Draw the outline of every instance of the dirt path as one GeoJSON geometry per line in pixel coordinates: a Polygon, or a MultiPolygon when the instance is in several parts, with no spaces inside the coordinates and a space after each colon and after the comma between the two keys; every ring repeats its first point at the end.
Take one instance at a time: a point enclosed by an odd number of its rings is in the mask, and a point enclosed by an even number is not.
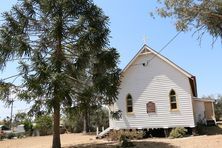
{"type": "MultiPolygon", "coordinates": [[[[140,147],[144,148],[148,147],[157,148],[176,148],[180,147],[185,148],[221,148],[222,146],[222,135],[216,135],[214,136],[202,136],[190,137],[178,139],[174,139],[156,138],[134,141],[136,145],[136,147],[140,147]]],[[[113,147],[115,146],[109,144],[111,143],[104,140],[97,140],[96,141],[95,136],[90,135],[76,134],[65,134],[61,135],[61,142],[63,147],[86,147],[113,147]]],[[[30,137],[22,139],[17,139],[2,141],[0,141],[0,148],[50,148],[51,146],[52,140],[52,136],[44,136],[42,137],[30,137]]]]}

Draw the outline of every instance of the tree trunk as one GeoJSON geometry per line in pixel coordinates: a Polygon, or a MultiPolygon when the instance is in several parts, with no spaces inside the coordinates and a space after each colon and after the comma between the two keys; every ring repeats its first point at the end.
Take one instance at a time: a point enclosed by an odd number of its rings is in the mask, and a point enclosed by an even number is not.
{"type": "Polygon", "coordinates": [[[86,128],[87,121],[86,120],[86,116],[84,114],[83,125],[83,132],[84,134],[87,133],[86,128]]]}
{"type": "Polygon", "coordinates": [[[90,121],[90,109],[87,114],[88,115],[87,118],[87,128],[88,132],[91,132],[91,130],[90,127],[91,129],[90,124],[91,124],[90,121]]]}
{"type": "MultiPolygon", "coordinates": [[[[54,86],[54,100],[53,104],[54,112],[54,118],[53,135],[53,143],[52,148],[61,148],[60,135],[60,99],[64,99],[59,92],[61,92],[62,91],[58,88],[61,88],[59,81],[55,81],[54,86]]],[[[62,39],[63,33],[62,35],[63,25],[62,12],[62,8],[60,7],[58,8],[59,18],[56,23],[57,27],[57,35],[56,33],[57,39],[57,43],[55,53],[55,57],[56,72],[60,74],[61,73],[62,63],[64,59],[64,56],[62,50],[62,39]]]]}
{"type": "Polygon", "coordinates": [[[83,119],[84,117],[83,122],[83,132],[84,134],[88,132],[88,122],[87,111],[85,109],[84,114],[84,115],[83,119]]]}
{"type": "Polygon", "coordinates": [[[53,143],[52,148],[61,148],[60,137],[60,106],[59,102],[55,102],[54,107],[54,116],[53,114],[54,119],[53,134],[53,143]]]}
{"type": "Polygon", "coordinates": [[[10,124],[10,129],[13,130],[13,128],[12,124],[13,122],[12,123],[13,112],[13,104],[14,100],[12,98],[11,105],[11,111],[10,124]]]}

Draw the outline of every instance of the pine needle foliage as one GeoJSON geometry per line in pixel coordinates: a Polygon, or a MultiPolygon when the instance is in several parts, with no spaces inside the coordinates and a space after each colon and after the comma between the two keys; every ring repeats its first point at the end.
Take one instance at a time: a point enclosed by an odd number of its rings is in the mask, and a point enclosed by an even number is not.
{"type": "Polygon", "coordinates": [[[104,15],[103,11],[99,8],[90,0],[20,0],[17,4],[13,6],[11,10],[3,13],[4,22],[0,27],[0,67],[3,71],[9,61],[19,62],[19,74],[22,78],[22,84],[19,86],[20,90],[20,99],[30,102],[33,101],[36,108],[42,108],[39,106],[43,106],[48,110],[53,112],[53,140],[52,147],[57,148],[61,147],[59,132],[60,118],[60,114],[61,108],[71,107],[79,95],[83,93],[82,90],[88,90],[93,88],[93,97],[103,103],[110,104],[114,102],[117,98],[119,82],[119,75],[120,71],[117,66],[119,55],[116,49],[109,47],[109,18],[104,15]],[[90,79],[89,83],[85,82],[90,79]]]}

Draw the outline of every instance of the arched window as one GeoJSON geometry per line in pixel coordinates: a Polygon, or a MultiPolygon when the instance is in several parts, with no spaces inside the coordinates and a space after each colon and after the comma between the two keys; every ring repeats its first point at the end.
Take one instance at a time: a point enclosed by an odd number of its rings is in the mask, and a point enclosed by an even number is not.
{"type": "Polygon", "coordinates": [[[132,113],[133,111],[133,100],[131,95],[129,94],[128,93],[126,100],[126,105],[127,113],[132,113]]]}
{"type": "Polygon", "coordinates": [[[169,95],[170,99],[170,109],[173,110],[177,110],[178,108],[177,99],[176,92],[173,90],[171,90],[169,95]]]}

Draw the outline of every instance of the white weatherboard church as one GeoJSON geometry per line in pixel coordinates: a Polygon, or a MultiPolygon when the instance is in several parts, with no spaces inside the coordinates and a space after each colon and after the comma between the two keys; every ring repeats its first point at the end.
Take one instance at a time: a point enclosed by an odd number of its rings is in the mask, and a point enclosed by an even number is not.
{"type": "Polygon", "coordinates": [[[110,117],[109,123],[110,127],[100,134],[101,136],[112,129],[118,130],[121,129],[147,129],[160,128],[165,129],[177,127],[187,127],[194,128],[199,121],[205,123],[215,121],[213,101],[204,99],[198,99],[197,92],[196,80],[194,76],[187,72],[165,57],[161,55],[146,45],[145,44],[142,48],[122,71],[121,83],[117,102],[113,105],[109,107],[111,111],[115,111],[122,110],[122,116],[119,120],[115,120],[110,117]]]}

